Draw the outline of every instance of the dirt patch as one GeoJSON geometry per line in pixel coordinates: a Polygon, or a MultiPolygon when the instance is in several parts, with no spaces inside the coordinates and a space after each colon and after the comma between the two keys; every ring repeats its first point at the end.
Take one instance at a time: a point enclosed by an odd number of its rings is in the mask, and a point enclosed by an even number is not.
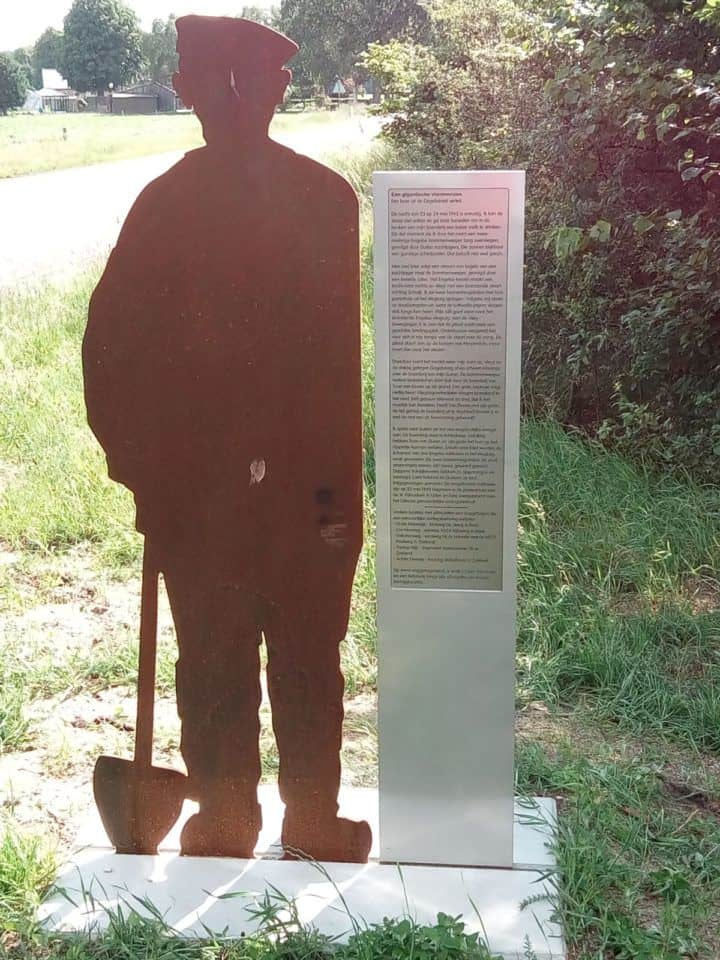
{"type": "Polygon", "coordinates": [[[643,595],[636,593],[628,593],[612,598],[608,605],[609,612],[614,615],[624,617],[639,616],[651,612],[656,612],[658,605],[657,601],[651,600],[643,595]]]}
{"type": "Polygon", "coordinates": [[[0,807],[12,816],[15,823],[36,833],[50,834],[58,843],[61,849],[69,846],[92,801],[92,772],[96,756],[105,752],[127,755],[128,734],[117,727],[118,718],[130,715],[130,690],[113,689],[92,695],[85,694],[64,700],[56,696],[38,704],[33,716],[33,749],[0,757],[0,807]]]}
{"type": "Polygon", "coordinates": [[[602,722],[580,709],[573,711],[554,710],[539,702],[533,702],[516,714],[516,733],[518,740],[541,744],[550,757],[556,757],[561,750],[570,749],[573,753],[591,759],[614,762],[640,761],[656,769],[669,797],[682,802],[683,798],[700,809],[707,798],[704,809],[720,816],[720,756],[686,749],[679,745],[648,734],[641,738],[625,732],[609,721],[602,722]]]}
{"type": "Polygon", "coordinates": [[[609,613],[619,616],[638,616],[658,613],[664,605],[688,605],[693,615],[705,615],[720,612],[720,583],[710,577],[690,576],[685,578],[677,592],[670,592],[663,596],[650,596],[640,593],[627,593],[611,598],[608,604],[609,613]]]}
{"type": "Polygon", "coordinates": [[[539,701],[532,701],[516,713],[515,730],[517,739],[541,743],[552,757],[556,755],[560,746],[570,742],[579,748],[587,746],[589,750],[595,749],[599,741],[605,743],[606,739],[601,729],[595,721],[590,721],[587,716],[575,712],[550,709],[547,705],[539,701]]]}
{"type": "Polygon", "coordinates": [[[716,580],[693,576],[686,579],[683,585],[683,594],[689,601],[693,614],[708,614],[720,611],[720,585],[716,580]]]}
{"type": "Polygon", "coordinates": [[[720,818],[720,801],[714,799],[704,791],[693,787],[687,783],[677,782],[662,772],[659,777],[667,794],[679,803],[720,818]]]}

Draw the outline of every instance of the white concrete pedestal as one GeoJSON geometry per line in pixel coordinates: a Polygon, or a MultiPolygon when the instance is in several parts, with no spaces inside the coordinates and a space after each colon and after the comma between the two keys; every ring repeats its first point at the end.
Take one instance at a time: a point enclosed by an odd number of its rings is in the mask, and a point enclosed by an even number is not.
{"type": "MultiPolygon", "coordinates": [[[[97,816],[79,835],[77,850],[58,876],[57,888],[40,908],[40,920],[53,932],[102,931],[111,912],[150,914],[149,903],[177,936],[206,938],[209,930],[231,940],[258,930],[258,921],[251,911],[273,887],[295,903],[301,921],[336,939],[347,939],[356,927],[381,922],[384,917],[410,916],[420,923],[434,923],[439,912],[462,917],[468,930],[483,933],[492,951],[511,960],[522,957],[529,941],[539,960],[565,958],[560,928],[552,919],[552,902],[542,896],[553,892],[548,878],[556,866],[547,845],[552,839],[555,820],[554,801],[542,798],[516,803],[514,835],[516,867],[511,870],[428,866],[401,866],[378,863],[375,848],[368,864],[320,864],[277,860],[283,807],[274,788],[264,786],[259,793],[265,822],[254,860],[180,857],[178,839],[182,823],[194,808],[187,803],[181,819],[155,856],[123,856],[114,854],[97,816]]],[[[377,791],[352,789],[341,792],[341,814],[370,820],[377,844],[377,791]]]]}

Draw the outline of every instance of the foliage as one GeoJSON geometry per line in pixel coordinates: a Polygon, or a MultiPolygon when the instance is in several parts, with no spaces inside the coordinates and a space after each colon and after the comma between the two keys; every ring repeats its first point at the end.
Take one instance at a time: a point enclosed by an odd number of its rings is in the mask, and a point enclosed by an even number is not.
{"type": "Polygon", "coordinates": [[[136,14],[120,0],[75,0],[64,22],[65,52],[65,67],[67,78],[71,86],[79,91],[104,92],[112,82],[116,87],[135,79],[143,65],[141,34],[136,14]]]}
{"type": "Polygon", "coordinates": [[[275,26],[279,15],[279,10],[275,7],[270,8],[253,5],[246,5],[241,8],[240,17],[273,27],[275,26]]]}
{"type": "Polygon", "coordinates": [[[546,31],[539,13],[515,0],[439,0],[430,7],[432,16],[430,41],[423,50],[414,40],[371,46],[361,59],[368,70],[389,86],[390,101],[383,105],[393,116],[388,133],[398,145],[414,147],[428,161],[439,168],[507,164],[508,148],[520,153],[521,131],[531,123],[538,106],[530,95],[539,69],[551,77],[551,67],[542,46],[546,31]]]}
{"type": "Polygon", "coordinates": [[[712,267],[720,239],[720,115],[717,3],[670,0],[608,0],[594,5],[534,0],[435,0],[431,7],[432,31],[427,50],[395,43],[369,48],[363,62],[388,83],[388,109],[395,114],[388,135],[437,167],[528,169],[527,248],[524,373],[525,409],[554,415],[645,457],[714,475],[720,460],[720,273],[712,267]]]}
{"type": "MultiPolygon", "coordinates": [[[[0,822],[0,929],[5,937],[10,931],[24,931],[34,926],[34,914],[43,896],[53,879],[55,868],[54,858],[39,839],[22,835],[10,822],[0,822]]],[[[0,944],[0,952],[4,952],[4,944],[0,944]]]]}
{"type": "MultiPolygon", "coordinates": [[[[709,960],[717,955],[717,940],[712,930],[718,894],[720,828],[716,817],[702,808],[707,795],[673,779],[672,766],[652,746],[619,742],[606,726],[597,732],[614,738],[611,744],[566,738],[547,752],[534,744],[521,741],[518,759],[518,785],[524,792],[556,795],[562,812],[556,849],[562,883],[555,882],[567,941],[572,944],[571,955],[586,960],[609,958],[616,960],[709,960]]],[[[697,770],[686,773],[697,778],[697,770]]]]}
{"type": "Polygon", "coordinates": [[[152,79],[167,84],[171,81],[172,74],[177,70],[178,56],[176,51],[177,33],[175,25],[175,17],[172,13],[166,20],[159,18],[154,19],[150,31],[142,34],[142,49],[143,57],[147,67],[147,72],[152,79]]]}
{"type": "Polygon", "coordinates": [[[360,63],[381,86],[383,93],[383,110],[390,112],[401,111],[409,95],[432,71],[437,70],[437,61],[427,47],[410,40],[393,39],[386,43],[370,43],[366,51],[361,55],[360,63]]]}
{"type": "Polygon", "coordinates": [[[26,83],[26,89],[33,85],[33,71],[31,55],[31,50],[28,48],[17,48],[11,55],[21,69],[26,83]]]}
{"type": "Polygon", "coordinates": [[[292,63],[293,70],[299,83],[309,84],[318,79],[328,85],[337,73],[343,77],[357,75],[357,64],[361,53],[370,42],[385,42],[403,35],[422,37],[427,21],[427,15],[423,4],[417,0],[282,0],[278,18],[278,28],[300,44],[301,50],[292,63]]]}
{"type": "MultiPolygon", "coordinates": [[[[640,3],[609,5],[602,18],[568,14],[557,28],[564,30],[564,62],[544,89],[557,133],[544,128],[543,183],[554,169],[557,187],[552,196],[564,220],[555,229],[571,223],[577,232],[577,246],[560,251],[549,270],[529,271],[543,302],[556,301],[561,319],[556,349],[562,350],[568,377],[564,416],[662,461],[713,470],[720,454],[720,383],[717,357],[720,346],[720,279],[712,267],[712,252],[720,241],[716,214],[720,195],[720,97],[716,92],[720,59],[711,28],[692,17],[686,4],[640,3]]],[[[530,374],[539,381],[549,360],[538,343],[530,374]]],[[[548,321],[532,303],[527,317],[545,337],[549,331],[548,321]]]]}
{"type": "Polygon", "coordinates": [[[0,115],[5,113],[9,110],[22,106],[28,86],[26,74],[22,67],[10,54],[0,54],[0,115]]]}
{"type": "Polygon", "coordinates": [[[346,947],[339,952],[338,960],[374,960],[389,958],[412,958],[416,960],[499,960],[499,956],[491,954],[480,934],[468,932],[461,919],[439,912],[435,926],[422,925],[409,918],[397,919],[386,919],[381,923],[359,930],[350,939],[346,947]]]}
{"type": "Polygon", "coordinates": [[[649,475],[615,453],[569,435],[551,421],[531,423],[522,433],[519,532],[519,696],[522,701],[542,701],[562,706],[582,700],[596,713],[638,733],[653,731],[697,749],[720,753],[720,717],[718,641],[720,626],[720,595],[717,591],[717,557],[720,553],[720,491],[678,478],[649,475]],[[706,589],[711,599],[707,610],[693,610],[691,601],[697,589],[706,589]]]}
{"type": "Polygon", "coordinates": [[[33,83],[36,89],[40,89],[42,85],[42,68],[48,68],[55,69],[64,74],[64,36],[62,32],[50,27],[43,32],[34,45],[32,53],[33,83]]]}

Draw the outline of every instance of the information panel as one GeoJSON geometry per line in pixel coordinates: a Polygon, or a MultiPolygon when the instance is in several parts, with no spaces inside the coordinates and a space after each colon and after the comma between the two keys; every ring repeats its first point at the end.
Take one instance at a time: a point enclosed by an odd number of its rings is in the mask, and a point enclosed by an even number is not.
{"type": "Polygon", "coordinates": [[[389,190],[389,272],[392,586],[458,589],[502,589],[502,522],[508,225],[508,189],[415,188],[389,190]]]}
{"type": "Polygon", "coordinates": [[[518,172],[411,172],[375,174],[376,454],[377,480],[380,790],[380,846],[382,859],[402,862],[497,866],[512,865],[514,676],[518,441],[523,242],[524,173],[518,172]]]}

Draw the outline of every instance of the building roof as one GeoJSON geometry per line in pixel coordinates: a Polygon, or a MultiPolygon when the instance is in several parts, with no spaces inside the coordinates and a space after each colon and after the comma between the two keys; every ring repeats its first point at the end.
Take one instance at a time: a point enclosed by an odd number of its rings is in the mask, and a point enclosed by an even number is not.
{"type": "Polygon", "coordinates": [[[67,91],[69,87],[68,81],[55,69],[41,68],[42,80],[42,84],[43,90],[51,90],[55,92],[60,91],[67,91]]]}
{"type": "Polygon", "coordinates": [[[141,92],[140,88],[149,86],[156,87],[177,96],[176,92],[173,87],[159,81],[149,78],[148,79],[139,81],[130,85],[124,86],[120,92],[127,93],[136,93],[141,92]]]}

